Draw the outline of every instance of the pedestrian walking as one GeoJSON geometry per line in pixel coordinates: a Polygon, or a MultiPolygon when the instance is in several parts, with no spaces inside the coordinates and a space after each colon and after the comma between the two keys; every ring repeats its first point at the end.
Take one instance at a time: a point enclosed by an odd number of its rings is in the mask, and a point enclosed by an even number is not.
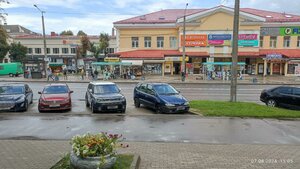
{"type": "Polygon", "coordinates": [[[63,72],[64,80],[65,80],[69,79],[67,77],[67,69],[65,68],[64,67],[63,72]]]}
{"type": "Polygon", "coordinates": [[[83,67],[80,72],[81,78],[83,81],[84,79],[85,72],[83,67]]]}
{"type": "Polygon", "coordinates": [[[97,69],[95,69],[94,74],[94,80],[98,80],[98,75],[99,71],[98,73],[97,69]]]}
{"type": "Polygon", "coordinates": [[[53,74],[51,68],[48,68],[47,71],[47,77],[48,75],[47,81],[49,81],[50,77],[54,82],[54,79],[53,74]]]}

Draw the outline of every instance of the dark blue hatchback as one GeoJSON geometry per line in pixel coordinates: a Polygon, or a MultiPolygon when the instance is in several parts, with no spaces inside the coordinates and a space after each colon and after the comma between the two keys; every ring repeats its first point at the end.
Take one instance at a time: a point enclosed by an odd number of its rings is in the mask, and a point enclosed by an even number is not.
{"type": "Polygon", "coordinates": [[[188,112],[189,108],[189,103],[175,88],[168,84],[164,83],[140,83],[135,87],[134,92],[134,101],[135,107],[140,107],[141,103],[142,104],[148,107],[155,109],[157,113],[171,113],[188,112]]]}

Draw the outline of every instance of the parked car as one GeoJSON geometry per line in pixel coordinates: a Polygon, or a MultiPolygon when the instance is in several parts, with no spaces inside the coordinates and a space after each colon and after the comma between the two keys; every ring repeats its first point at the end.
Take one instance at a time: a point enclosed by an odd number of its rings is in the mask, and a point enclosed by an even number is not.
{"type": "Polygon", "coordinates": [[[87,107],[91,107],[91,109],[93,113],[105,111],[120,111],[125,114],[126,108],[126,100],[125,96],[121,93],[121,91],[118,86],[114,83],[110,82],[90,82],[87,89],[85,99],[86,105],[87,107]]]}
{"type": "Polygon", "coordinates": [[[155,109],[157,113],[171,113],[184,112],[188,112],[189,108],[189,103],[186,98],[183,97],[175,88],[168,84],[164,83],[139,83],[134,89],[134,101],[135,107],[140,107],[141,103],[142,104],[151,108],[155,109]]]}
{"type": "Polygon", "coordinates": [[[281,87],[277,87],[270,89],[261,91],[260,100],[265,103],[266,103],[267,106],[274,107],[283,107],[295,109],[299,109],[300,107],[300,88],[287,86],[279,86],[281,87]]]}
{"type": "Polygon", "coordinates": [[[22,64],[18,62],[14,63],[0,63],[0,75],[9,75],[10,77],[17,76],[15,77],[19,76],[19,75],[24,73],[23,69],[22,68],[22,64]]]}
{"type": "Polygon", "coordinates": [[[72,107],[71,94],[74,92],[70,90],[67,84],[49,84],[45,86],[42,92],[38,92],[40,95],[38,106],[39,113],[40,112],[54,110],[71,110],[72,107]]]}
{"type": "Polygon", "coordinates": [[[31,104],[33,101],[33,95],[32,91],[28,85],[20,83],[21,84],[4,84],[0,86],[0,110],[19,111],[27,111],[29,104],[31,104]]]}

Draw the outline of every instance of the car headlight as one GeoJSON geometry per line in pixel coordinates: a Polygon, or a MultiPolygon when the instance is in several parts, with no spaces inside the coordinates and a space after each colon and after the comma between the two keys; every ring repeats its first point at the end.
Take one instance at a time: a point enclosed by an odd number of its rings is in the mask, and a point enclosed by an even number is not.
{"type": "Polygon", "coordinates": [[[101,102],[105,100],[101,98],[99,98],[95,100],[98,102],[101,102]]]}
{"type": "Polygon", "coordinates": [[[123,95],[120,100],[122,101],[126,101],[126,99],[123,95]]]}
{"type": "Polygon", "coordinates": [[[17,99],[16,102],[19,103],[24,102],[25,101],[25,97],[21,97],[17,99]]]}
{"type": "Polygon", "coordinates": [[[185,102],[184,105],[187,105],[185,106],[189,105],[189,102],[185,102]]]}
{"type": "Polygon", "coordinates": [[[176,106],[174,104],[166,103],[165,106],[170,107],[176,106]]]}

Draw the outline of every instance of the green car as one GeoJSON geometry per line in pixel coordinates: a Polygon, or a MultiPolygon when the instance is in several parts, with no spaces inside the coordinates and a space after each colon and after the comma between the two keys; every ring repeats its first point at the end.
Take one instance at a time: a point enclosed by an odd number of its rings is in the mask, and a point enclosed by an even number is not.
{"type": "Polygon", "coordinates": [[[17,76],[24,73],[23,69],[22,68],[22,64],[18,62],[14,63],[0,63],[0,75],[9,75],[10,77],[17,76]]]}

